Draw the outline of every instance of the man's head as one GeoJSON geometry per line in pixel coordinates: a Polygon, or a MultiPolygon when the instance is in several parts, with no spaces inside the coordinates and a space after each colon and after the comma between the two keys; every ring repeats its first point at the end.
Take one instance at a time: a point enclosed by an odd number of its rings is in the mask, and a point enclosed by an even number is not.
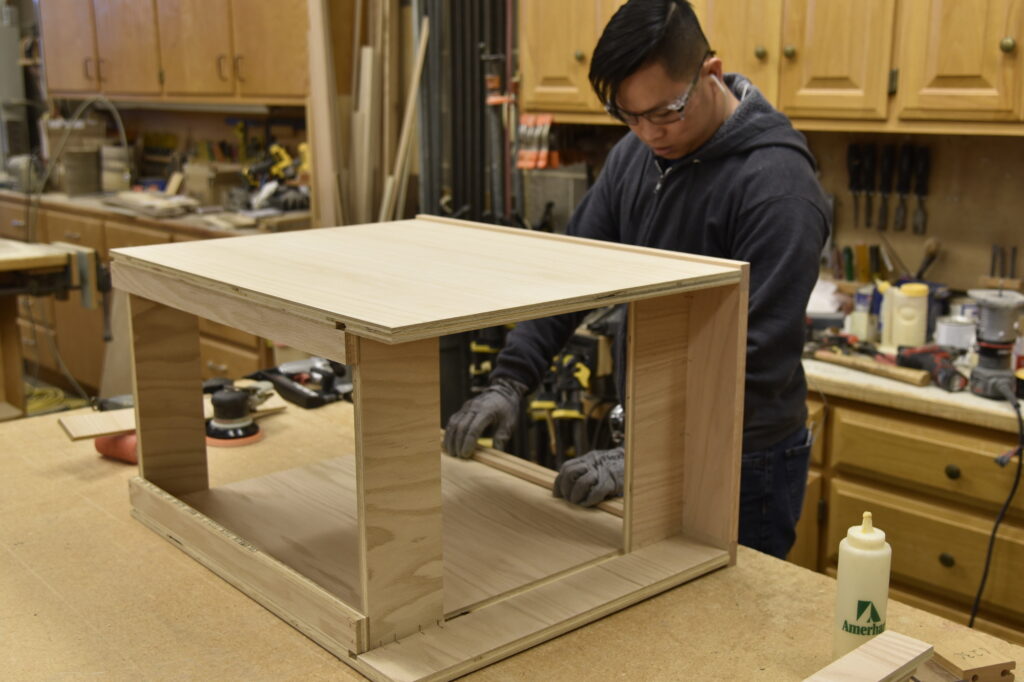
{"type": "Polygon", "coordinates": [[[630,0],[614,14],[594,50],[589,77],[597,96],[612,115],[622,120],[659,156],[670,159],[680,158],[698,147],[711,137],[734,107],[735,101],[721,86],[722,64],[711,50],[690,4],[685,0],[630,0]]]}

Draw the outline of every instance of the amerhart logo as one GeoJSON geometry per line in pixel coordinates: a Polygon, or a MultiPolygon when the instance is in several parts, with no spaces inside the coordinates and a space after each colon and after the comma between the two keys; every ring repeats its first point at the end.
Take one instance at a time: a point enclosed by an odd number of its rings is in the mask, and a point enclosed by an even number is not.
{"type": "Polygon", "coordinates": [[[859,625],[855,623],[852,624],[848,621],[844,619],[843,630],[852,634],[859,635],[872,636],[880,634],[885,631],[885,623],[882,622],[877,610],[871,601],[858,600],[856,621],[862,622],[866,620],[869,625],[859,625]]]}

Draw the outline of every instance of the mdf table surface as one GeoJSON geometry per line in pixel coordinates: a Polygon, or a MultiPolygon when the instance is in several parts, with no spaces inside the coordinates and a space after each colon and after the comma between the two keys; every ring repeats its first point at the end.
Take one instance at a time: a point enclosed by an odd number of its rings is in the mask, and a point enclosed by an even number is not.
{"type": "MultiPolygon", "coordinates": [[[[24,680],[358,680],[360,676],[319,646],[132,519],[125,487],[137,468],[98,457],[89,441],[70,442],[57,423],[57,414],[0,423],[0,491],[0,678],[24,680]]],[[[801,680],[829,663],[835,581],[830,578],[741,547],[736,563],[468,675],[473,680],[570,680],[603,679],[658,680],[801,680]]],[[[217,486],[323,458],[323,449],[352,446],[352,405],[337,404],[309,412],[294,407],[263,420],[266,440],[247,447],[210,450],[211,480],[217,486]]],[[[1024,649],[891,600],[888,614],[889,628],[930,643],[944,637],[970,634],[1021,665],[1024,649]]]]}

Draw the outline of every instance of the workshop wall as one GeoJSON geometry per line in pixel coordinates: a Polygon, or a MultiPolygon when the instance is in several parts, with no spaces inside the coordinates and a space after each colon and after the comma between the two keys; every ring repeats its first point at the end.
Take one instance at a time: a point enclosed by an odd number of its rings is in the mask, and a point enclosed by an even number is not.
{"type": "MultiPolygon", "coordinates": [[[[850,143],[868,143],[877,145],[910,143],[929,147],[931,151],[931,170],[926,207],[928,218],[926,235],[913,235],[910,224],[918,199],[914,196],[908,197],[907,229],[902,232],[893,231],[892,218],[897,200],[896,194],[889,198],[890,222],[886,237],[908,268],[915,271],[922,261],[926,240],[932,236],[940,241],[940,251],[926,278],[960,290],[977,286],[979,277],[989,273],[993,245],[1003,246],[1009,259],[1010,248],[1018,246],[1017,276],[1024,272],[1024,239],[1020,228],[1024,215],[1024,196],[1019,178],[1024,177],[1024,138],[1009,137],[948,136],[807,132],[808,141],[820,165],[822,185],[835,197],[835,242],[840,248],[863,243],[874,245],[881,241],[875,228],[863,228],[864,201],[861,197],[861,226],[854,229],[852,198],[848,188],[847,148],[850,143]]],[[[873,201],[877,216],[878,196],[873,201]]]]}

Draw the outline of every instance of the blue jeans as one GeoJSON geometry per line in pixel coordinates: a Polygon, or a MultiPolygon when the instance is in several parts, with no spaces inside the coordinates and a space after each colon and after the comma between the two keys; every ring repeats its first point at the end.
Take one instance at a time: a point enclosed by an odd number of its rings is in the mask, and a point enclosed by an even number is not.
{"type": "Polygon", "coordinates": [[[795,527],[800,517],[806,487],[812,438],[811,432],[805,427],[770,448],[742,454],[739,531],[739,543],[768,554],[784,559],[795,541],[795,527]]]}

